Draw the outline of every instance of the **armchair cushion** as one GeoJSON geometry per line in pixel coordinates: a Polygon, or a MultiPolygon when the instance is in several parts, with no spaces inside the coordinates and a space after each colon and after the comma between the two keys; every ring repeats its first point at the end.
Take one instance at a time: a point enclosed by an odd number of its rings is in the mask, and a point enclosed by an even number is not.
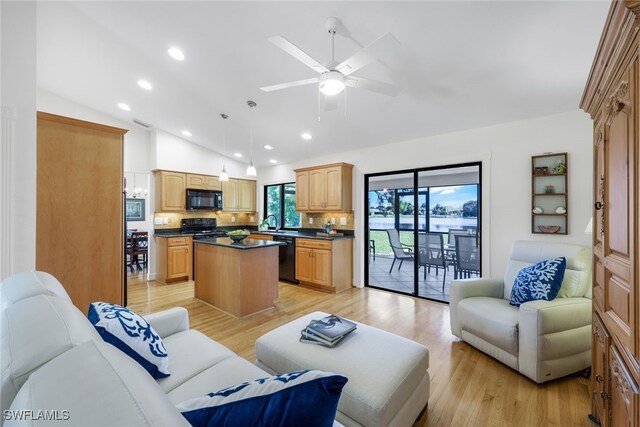
{"type": "Polygon", "coordinates": [[[460,321],[464,326],[463,331],[476,337],[515,356],[518,356],[518,308],[509,305],[508,301],[501,298],[483,297],[472,297],[460,301],[458,305],[458,314],[460,321]]]}
{"type": "Polygon", "coordinates": [[[533,265],[522,269],[517,275],[512,288],[510,304],[514,306],[519,306],[523,303],[536,300],[553,300],[557,295],[562,284],[566,267],[566,259],[563,257],[556,258],[539,262],[533,265]]]}
{"type": "Polygon", "coordinates": [[[175,307],[163,311],[145,315],[144,318],[153,328],[161,338],[165,338],[171,335],[189,330],[189,320],[188,311],[183,307],[175,307]]]}

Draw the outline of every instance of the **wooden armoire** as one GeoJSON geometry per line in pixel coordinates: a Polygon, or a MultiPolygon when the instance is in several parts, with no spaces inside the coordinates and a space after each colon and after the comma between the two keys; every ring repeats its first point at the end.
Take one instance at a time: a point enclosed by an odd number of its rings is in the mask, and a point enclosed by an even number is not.
{"type": "Polygon", "coordinates": [[[580,105],[583,110],[590,114],[594,122],[594,188],[593,235],[594,267],[593,282],[593,334],[591,390],[592,394],[592,420],[604,426],[640,426],[640,420],[640,288],[640,107],[640,1],[614,1],[611,6],[604,30],[580,105]]]}
{"type": "Polygon", "coordinates": [[[37,112],[37,185],[36,208],[36,269],[51,273],[62,283],[74,303],[82,312],[87,313],[89,302],[100,301],[125,304],[124,233],[123,158],[123,138],[127,130],[50,114],[37,112]]]}

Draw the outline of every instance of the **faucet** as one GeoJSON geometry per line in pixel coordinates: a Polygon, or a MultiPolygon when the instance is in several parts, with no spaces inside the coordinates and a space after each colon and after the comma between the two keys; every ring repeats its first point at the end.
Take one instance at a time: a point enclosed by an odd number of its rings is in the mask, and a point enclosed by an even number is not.
{"type": "Polygon", "coordinates": [[[280,229],[280,226],[278,226],[278,221],[276,216],[272,214],[270,214],[264,218],[264,220],[268,220],[271,217],[273,217],[274,220],[276,225],[275,230],[277,233],[280,229]]]}

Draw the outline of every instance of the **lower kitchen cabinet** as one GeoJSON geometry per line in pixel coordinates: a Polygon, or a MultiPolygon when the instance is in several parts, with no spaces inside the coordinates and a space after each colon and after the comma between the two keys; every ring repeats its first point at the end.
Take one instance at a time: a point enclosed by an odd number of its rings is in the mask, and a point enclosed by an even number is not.
{"type": "Polygon", "coordinates": [[[296,238],[296,278],[302,285],[329,292],[339,292],[352,287],[352,239],[344,239],[328,240],[296,238]]]}
{"type": "Polygon", "coordinates": [[[156,280],[162,283],[167,283],[179,281],[186,281],[193,277],[193,261],[192,248],[193,246],[191,237],[180,237],[166,238],[156,236],[156,280]]]}

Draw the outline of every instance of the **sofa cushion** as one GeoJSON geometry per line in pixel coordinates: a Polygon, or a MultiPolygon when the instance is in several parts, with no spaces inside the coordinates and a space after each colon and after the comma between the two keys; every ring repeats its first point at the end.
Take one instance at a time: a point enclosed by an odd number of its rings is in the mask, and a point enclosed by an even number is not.
{"type": "MultiPolygon", "coordinates": [[[[12,411],[25,410],[29,411],[54,410],[63,418],[65,410],[69,419],[49,423],[63,426],[90,426],[94,427],[127,426],[188,426],[187,422],[145,370],[123,353],[112,346],[103,342],[87,342],[57,357],[32,374],[16,397],[11,406],[12,411]]],[[[20,425],[43,425],[47,422],[21,422],[20,425]]],[[[13,421],[6,421],[5,427],[12,426],[13,421]]]]}
{"type": "Polygon", "coordinates": [[[27,298],[38,295],[49,295],[59,297],[71,302],[71,300],[64,288],[56,278],[48,273],[40,271],[28,271],[13,275],[6,279],[0,283],[0,312],[10,305],[27,298]]]}
{"type": "Polygon", "coordinates": [[[516,277],[512,290],[510,304],[516,306],[529,301],[540,300],[545,300],[549,301],[555,299],[560,289],[563,280],[566,267],[566,259],[562,257],[542,261],[530,266],[522,269],[516,277]]]}
{"type": "Polygon", "coordinates": [[[67,300],[47,295],[39,295],[16,302],[0,314],[1,331],[0,338],[2,369],[1,397],[2,409],[6,409],[15,394],[33,371],[57,356],[87,341],[102,341],[95,330],[80,311],[67,300]]]}
{"type": "MultiPolygon", "coordinates": [[[[206,369],[196,374],[180,385],[174,388],[168,394],[169,399],[175,404],[190,399],[204,396],[214,390],[220,390],[244,382],[266,377],[270,374],[251,363],[245,359],[238,356],[234,356],[222,360],[206,369]]],[[[175,376],[173,375],[167,379],[175,376]]]]}
{"type": "Polygon", "coordinates": [[[160,378],[170,375],[169,368],[169,359],[167,351],[160,337],[144,318],[131,310],[116,304],[101,302],[94,302],[89,305],[88,318],[103,339],[123,352],[137,362],[155,378],[160,378]]]}
{"type": "Polygon", "coordinates": [[[515,356],[518,356],[518,325],[519,317],[518,308],[511,306],[507,300],[497,298],[483,297],[473,297],[464,299],[458,303],[458,314],[462,330],[467,332],[515,356]]]}
{"type": "Polygon", "coordinates": [[[313,370],[303,370],[242,383],[210,394],[204,397],[189,400],[176,405],[192,426],[200,426],[215,427],[231,423],[242,426],[259,425],[277,425],[283,427],[311,426],[328,427],[333,424],[341,391],[347,380],[344,376],[313,370]]]}
{"type": "MultiPolygon", "coordinates": [[[[167,351],[171,356],[172,372],[169,377],[158,379],[158,383],[166,394],[212,366],[227,358],[237,357],[232,351],[195,330],[189,330],[166,337],[164,341],[167,351]]],[[[206,392],[212,392],[211,388],[206,392]]]]}

